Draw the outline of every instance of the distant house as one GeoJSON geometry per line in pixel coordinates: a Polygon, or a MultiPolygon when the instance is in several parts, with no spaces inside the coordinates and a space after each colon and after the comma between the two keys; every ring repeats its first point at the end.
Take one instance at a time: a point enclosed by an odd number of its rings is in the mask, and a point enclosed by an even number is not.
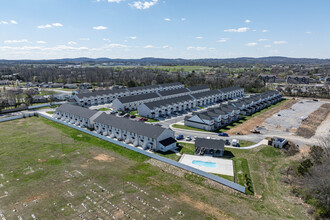
{"type": "Polygon", "coordinates": [[[73,93],[73,95],[79,94],[90,93],[90,90],[86,89],[78,89],[76,90],[75,90],[71,93],[73,93]]]}
{"type": "Polygon", "coordinates": [[[274,136],[271,140],[269,144],[274,147],[282,149],[284,145],[285,146],[288,143],[286,139],[284,138],[282,138],[274,136]]]}
{"type": "Polygon", "coordinates": [[[287,83],[292,84],[309,84],[310,82],[310,77],[306,76],[298,76],[290,75],[288,76],[287,77],[287,83]]]}
{"type": "Polygon", "coordinates": [[[259,79],[262,80],[267,83],[275,83],[276,81],[276,77],[277,79],[276,75],[259,75],[259,79]]]}
{"type": "Polygon", "coordinates": [[[92,89],[92,84],[90,83],[83,83],[79,84],[79,89],[92,89]]]}
{"type": "Polygon", "coordinates": [[[214,139],[196,138],[195,143],[195,155],[211,155],[215,157],[222,157],[224,153],[225,141],[221,139],[216,140],[214,139]]]}
{"type": "Polygon", "coordinates": [[[122,110],[120,111],[127,110],[133,110],[137,109],[138,106],[144,103],[149,102],[156,101],[160,99],[160,96],[156,93],[145,93],[147,94],[134,95],[123,97],[116,98],[113,102],[113,103],[112,107],[116,110],[122,110]]]}
{"type": "Polygon", "coordinates": [[[63,85],[63,88],[72,89],[76,89],[77,87],[77,85],[75,84],[67,84],[63,85]]]}
{"type": "Polygon", "coordinates": [[[49,99],[45,96],[33,96],[33,103],[44,103],[49,101],[49,99]]]}

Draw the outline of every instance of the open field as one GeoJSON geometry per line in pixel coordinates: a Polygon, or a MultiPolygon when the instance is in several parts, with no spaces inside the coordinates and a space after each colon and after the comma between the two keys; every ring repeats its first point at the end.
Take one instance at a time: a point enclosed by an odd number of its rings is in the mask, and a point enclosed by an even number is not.
{"type": "Polygon", "coordinates": [[[303,121],[299,128],[297,130],[295,134],[306,138],[311,138],[313,135],[314,137],[315,132],[318,127],[323,121],[329,117],[330,113],[330,103],[325,103],[307,117],[307,119],[303,121]]]}
{"type": "Polygon", "coordinates": [[[161,162],[150,159],[140,154],[101,140],[65,126],[42,118],[32,118],[0,123],[0,190],[0,209],[7,219],[17,219],[19,215],[24,219],[29,219],[33,215],[39,219],[80,219],[80,214],[87,219],[94,219],[98,217],[104,219],[110,219],[112,215],[120,219],[128,219],[128,214],[131,218],[140,219],[160,219],[230,219],[307,219],[304,205],[298,205],[296,198],[290,195],[289,191],[280,181],[279,169],[287,164],[288,158],[281,154],[278,149],[264,146],[257,149],[247,150],[225,149],[237,158],[243,158],[247,160],[253,185],[256,196],[246,196],[206,179],[161,162]]]}

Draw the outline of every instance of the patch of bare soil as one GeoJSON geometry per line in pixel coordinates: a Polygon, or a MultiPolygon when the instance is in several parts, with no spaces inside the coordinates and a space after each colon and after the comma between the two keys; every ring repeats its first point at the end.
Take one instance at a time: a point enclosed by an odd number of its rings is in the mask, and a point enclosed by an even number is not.
{"type": "Polygon", "coordinates": [[[115,160],[115,159],[114,157],[110,157],[109,155],[104,154],[100,154],[92,158],[98,161],[105,162],[111,162],[115,160]]]}
{"type": "Polygon", "coordinates": [[[303,121],[299,128],[297,130],[295,134],[306,138],[310,138],[315,135],[316,130],[319,125],[326,119],[330,116],[330,103],[325,103],[312,113],[309,115],[307,119],[303,121]]]}
{"type": "Polygon", "coordinates": [[[257,126],[261,126],[265,120],[274,114],[282,110],[292,108],[290,107],[299,101],[300,100],[292,99],[291,99],[278,106],[275,107],[261,114],[250,119],[242,124],[239,125],[229,130],[227,133],[231,135],[237,134],[237,132],[239,132],[244,135],[252,133],[249,131],[252,130],[256,128],[257,126]]]}
{"type": "Polygon", "coordinates": [[[194,200],[192,198],[185,194],[180,194],[179,198],[178,199],[179,202],[183,202],[182,201],[190,205],[199,210],[217,218],[222,220],[225,219],[234,219],[227,216],[223,213],[222,213],[216,208],[202,202],[194,200]]]}

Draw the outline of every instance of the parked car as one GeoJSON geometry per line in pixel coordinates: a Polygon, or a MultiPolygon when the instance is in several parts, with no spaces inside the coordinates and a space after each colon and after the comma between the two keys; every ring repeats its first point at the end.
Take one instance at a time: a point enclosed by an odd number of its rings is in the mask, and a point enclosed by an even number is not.
{"type": "Polygon", "coordinates": [[[206,138],[207,139],[211,139],[208,135],[206,138]]]}
{"type": "Polygon", "coordinates": [[[128,118],[130,116],[129,113],[127,113],[123,116],[126,118],[128,118]]]}
{"type": "Polygon", "coordinates": [[[130,118],[136,118],[136,116],[134,115],[130,115],[130,118]]]}
{"type": "Polygon", "coordinates": [[[183,135],[179,135],[175,138],[178,140],[181,140],[185,137],[183,135]]]}
{"type": "Polygon", "coordinates": [[[195,140],[199,137],[196,136],[194,136],[194,140],[195,140]]]}
{"type": "Polygon", "coordinates": [[[218,133],[219,136],[228,137],[230,136],[228,134],[223,132],[224,133],[218,133]]]}
{"type": "Polygon", "coordinates": [[[236,139],[233,139],[232,142],[232,146],[238,146],[236,145],[240,142],[236,139]]]}
{"type": "Polygon", "coordinates": [[[125,112],[121,112],[117,115],[122,116],[126,113],[125,112]]]}
{"type": "Polygon", "coordinates": [[[186,141],[191,141],[193,139],[189,136],[187,136],[186,139],[186,141]]]}
{"type": "Polygon", "coordinates": [[[112,113],[110,114],[116,114],[118,112],[114,110],[110,112],[112,113]]]}
{"type": "Polygon", "coordinates": [[[231,144],[229,140],[227,138],[225,141],[225,145],[230,145],[231,144]]]}

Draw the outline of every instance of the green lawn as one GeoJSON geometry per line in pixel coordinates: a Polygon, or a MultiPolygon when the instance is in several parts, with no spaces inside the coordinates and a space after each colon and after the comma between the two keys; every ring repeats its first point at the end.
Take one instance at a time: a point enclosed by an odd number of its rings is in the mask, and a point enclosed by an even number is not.
{"type": "Polygon", "coordinates": [[[240,147],[246,147],[256,144],[255,142],[243,140],[239,140],[240,147]]]}
{"type": "MultiPolygon", "coordinates": [[[[142,215],[124,205],[123,199],[151,219],[256,219],[308,219],[305,206],[299,205],[295,200],[288,187],[281,182],[282,175],[279,171],[289,163],[288,158],[277,149],[265,146],[250,150],[227,149],[227,155],[232,155],[239,161],[238,168],[247,173],[247,166],[253,183],[253,190],[257,197],[234,193],[230,190],[214,182],[172,166],[153,160],[140,154],[94,137],[61,124],[39,117],[28,118],[1,123],[0,128],[0,174],[3,174],[1,192],[7,191],[9,195],[0,199],[1,210],[7,219],[18,219],[19,214],[23,219],[30,219],[32,213],[39,219],[76,219],[82,211],[86,219],[94,219],[96,214],[104,219],[109,218],[97,205],[102,205],[112,213],[121,214],[103,201],[98,195],[102,196],[118,206],[124,211],[136,219],[143,219],[142,215]],[[108,195],[93,183],[99,184],[110,191],[115,196],[108,195]],[[86,203],[88,208],[94,211],[90,214],[82,207],[82,203],[86,203]],[[137,195],[150,205],[144,205],[138,200],[137,195]],[[86,199],[87,195],[95,200],[96,205],[86,199]],[[127,183],[128,181],[147,193],[146,194],[127,183]],[[163,214],[151,209],[152,205],[161,210],[163,214]],[[70,202],[77,211],[67,205],[70,202]],[[38,198],[38,203],[33,202],[34,198],[38,198]],[[12,212],[13,208],[17,208],[17,212],[12,212]],[[89,190],[94,189],[95,194],[89,190]],[[184,216],[179,215],[180,210],[184,216]],[[26,203],[27,207],[22,206],[26,203]]],[[[192,151],[191,146],[185,145],[186,149],[192,151]]]]}
{"type": "Polygon", "coordinates": [[[51,115],[56,111],[46,111],[46,113],[51,114],[51,115]]]}
{"type": "Polygon", "coordinates": [[[106,108],[101,108],[97,110],[102,111],[107,111],[112,109],[106,108]]]}
{"type": "Polygon", "coordinates": [[[187,126],[178,124],[173,124],[172,127],[180,129],[191,130],[197,131],[210,132],[208,131],[207,131],[200,129],[187,126]]]}
{"type": "Polygon", "coordinates": [[[212,173],[214,175],[221,177],[230,181],[235,182],[235,180],[233,176],[224,175],[220,174],[212,173]]]}
{"type": "Polygon", "coordinates": [[[138,116],[138,112],[139,111],[135,110],[128,113],[131,115],[133,115],[138,116]]]}

